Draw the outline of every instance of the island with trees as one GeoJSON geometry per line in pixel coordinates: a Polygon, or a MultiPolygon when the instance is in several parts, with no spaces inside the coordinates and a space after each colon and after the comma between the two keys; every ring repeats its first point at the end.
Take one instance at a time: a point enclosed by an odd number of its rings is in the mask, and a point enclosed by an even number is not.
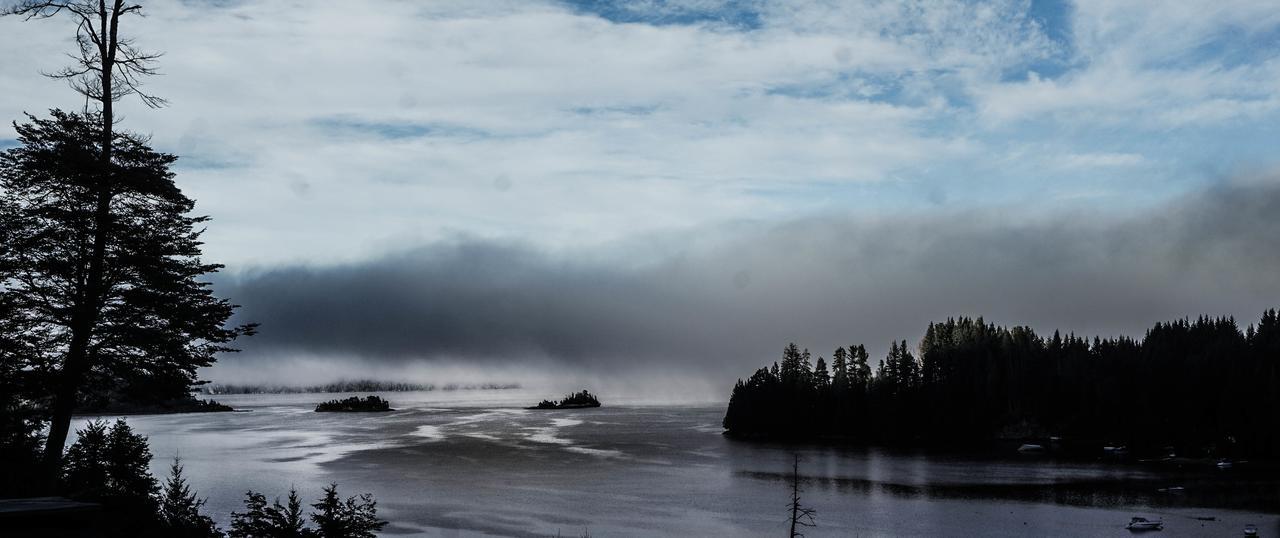
{"type": "Polygon", "coordinates": [[[391,411],[389,401],[375,395],[370,395],[363,398],[354,396],[340,400],[336,399],[331,400],[318,404],[315,409],[316,412],[382,412],[391,411]]]}
{"type": "Polygon", "coordinates": [[[1105,446],[1124,447],[1127,454],[1167,457],[1170,451],[1193,458],[1280,458],[1280,395],[1270,388],[1280,386],[1280,314],[1268,309],[1258,323],[1241,330],[1234,319],[1202,317],[1155,324],[1141,339],[1124,337],[1087,339],[1073,334],[1042,337],[1027,327],[1000,327],[978,318],[958,318],[931,324],[914,350],[906,341],[894,342],[873,372],[863,345],[836,348],[829,363],[792,343],[784,349],[781,362],[759,370],[734,386],[723,422],[727,435],[743,438],[810,439],[931,446],[979,446],[1001,441],[1032,441],[1063,453],[1100,454],[1105,446]]]}
{"type": "Polygon", "coordinates": [[[601,404],[597,397],[591,394],[586,389],[569,395],[557,402],[549,400],[543,400],[535,406],[527,407],[526,409],[548,410],[561,409],[570,409],[591,408],[600,407],[601,404]]]}

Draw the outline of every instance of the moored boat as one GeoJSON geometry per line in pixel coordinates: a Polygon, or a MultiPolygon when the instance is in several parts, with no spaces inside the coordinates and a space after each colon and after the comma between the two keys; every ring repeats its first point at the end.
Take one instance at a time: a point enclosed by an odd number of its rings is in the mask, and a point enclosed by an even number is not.
{"type": "Polygon", "coordinates": [[[1145,531],[1162,530],[1163,526],[1162,520],[1151,520],[1141,517],[1133,517],[1125,528],[1131,531],[1145,531]]]}

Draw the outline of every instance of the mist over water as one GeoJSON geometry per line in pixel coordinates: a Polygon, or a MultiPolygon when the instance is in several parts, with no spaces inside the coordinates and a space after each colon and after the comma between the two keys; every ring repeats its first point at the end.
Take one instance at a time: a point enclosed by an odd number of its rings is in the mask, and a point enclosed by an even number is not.
{"type": "Polygon", "coordinates": [[[775,536],[784,531],[791,455],[800,454],[804,502],[818,510],[818,525],[811,535],[1000,536],[1079,536],[1124,535],[1123,525],[1133,514],[1164,518],[1168,536],[1233,535],[1250,522],[1269,533],[1280,529],[1275,484],[1257,484],[1231,474],[1155,472],[1142,467],[1029,459],[993,459],[884,450],[734,442],[720,434],[724,404],[655,405],[603,394],[604,408],[567,411],[536,411],[522,408],[552,394],[526,389],[384,393],[396,411],[385,413],[314,413],[313,405],[334,395],[318,394],[227,395],[219,399],[247,412],[129,417],[130,424],[151,438],[154,472],[162,476],[172,456],[181,456],[192,485],[208,502],[208,513],[225,525],[248,489],[283,497],[293,484],[305,499],[317,496],[321,486],[336,481],[345,495],[371,491],[378,500],[379,514],[393,522],[386,535],[473,536],[576,536],[586,531],[595,536],[775,536]],[[1168,495],[1157,489],[1183,483],[1186,493],[1168,495]]]}
{"type": "Polygon", "coordinates": [[[528,382],[614,383],[619,391],[641,386],[667,397],[690,391],[703,399],[726,393],[734,380],[775,359],[788,341],[828,356],[836,347],[863,343],[877,360],[892,340],[918,341],[929,322],[953,316],[981,316],[998,325],[1028,325],[1041,333],[1138,337],[1155,322],[1205,314],[1251,320],[1276,305],[1280,262],[1280,176],[1270,172],[1243,176],[1127,212],[1078,208],[1028,215],[1011,208],[944,210],[872,217],[821,215],[782,220],[710,224],[678,234],[635,238],[604,246],[550,252],[527,243],[471,237],[403,247],[379,257],[337,265],[280,265],[218,276],[216,289],[243,304],[236,320],[262,323],[261,334],[237,342],[245,352],[223,358],[205,377],[218,381],[250,378],[286,384],[307,379],[365,378],[380,371],[387,380],[528,382]]]}

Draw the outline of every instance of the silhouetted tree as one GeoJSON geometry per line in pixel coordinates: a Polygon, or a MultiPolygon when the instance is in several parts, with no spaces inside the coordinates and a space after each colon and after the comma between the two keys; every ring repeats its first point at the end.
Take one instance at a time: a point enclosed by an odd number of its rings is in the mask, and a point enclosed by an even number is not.
{"type": "Polygon", "coordinates": [[[246,497],[244,501],[246,512],[231,512],[232,521],[228,537],[233,538],[273,538],[277,535],[268,515],[269,506],[264,495],[250,490],[245,493],[246,497]]]}
{"type": "Polygon", "coordinates": [[[846,392],[850,390],[850,384],[848,354],[845,348],[841,347],[836,349],[833,354],[832,367],[832,386],[838,392],[846,392]]]}
{"type": "MultiPolygon", "coordinates": [[[[1180,453],[1234,457],[1280,457],[1280,389],[1280,314],[1268,309],[1257,324],[1241,329],[1232,318],[1203,317],[1155,324],[1140,340],[1126,337],[1087,340],[1074,334],[1056,333],[1044,339],[1027,327],[1002,328],[978,318],[958,318],[930,324],[919,344],[918,360],[906,341],[895,341],[872,376],[864,346],[850,346],[846,352],[833,354],[836,372],[829,398],[816,376],[807,387],[791,384],[779,370],[763,368],[735,385],[723,423],[731,434],[745,436],[839,436],[871,441],[973,444],[998,439],[1041,439],[1051,436],[1127,445],[1134,454],[1174,445],[1180,453]],[[850,384],[847,397],[837,381],[842,363],[850,384]],[[815,410],[816,418],[798,411],[815,410]]],[[[794,343],[784,351],[783,372],[802,371],[803,354],[794,343]]]]}
{"type": "Polygon", "coordinates": [[[196,497],[182,475],[183,469],[180,460],[175,459],[170,469],[170,475],[163,487],[158,513],[159,525],[162,534],[175,537],[194,538],[220,538],[224,536],[210,517],[200,513],[200,509],[206,502],[196,497]]]}
{"type": "Polygon", "coordinates": [[[868,363],[869,356],[864,345],[859,345],[855,346],[849,346],[849,358],[850,364],[849,369],[851,382],[853,386],[861,390],[865,391],[871,380],[871,369],[868,363]]]}
{"type": "Polygon", "coordinates": [[[323,497],[311,506],[316,509],[311,514],[311,520],[316,524],[319,536],[326,538],[373,538],[376,532],[386,526],[387,522],[380,520],[376,517],[376,503],[370,494],[363,494],[358,497],[349,497],[344,501],[338,496],[336,483],[324,488],[323,497]]]}
{"type": "Polygon", "coordinates": [[[231,538],[371,538],[388,523],[376,518],[376,503],[369,493],[343,500],[338,494],[336,483],[324,488],[323,496],[315,503],[309,517],[316,526],[311,528],[304,525],[300,502],[296,490],[291,490],[286,505],[281,505],[278,498],[270,506],[263,495],[252,491],[246,492],[245,512],[233,512],[231,528],[227,535],[231,538]]]}
{"type": "Polygon", "coordinates": [[[105,421],[93,421],[77,432],[78,439],[67,449],[61,485],[61,492],[74,499],[102,503],[122,528],[118,529],[126,535],[146,534],[153,525],[157,507],[155,495],[160,488],[148,469],[152,457],[145,437],[134,433],[124,420],[118,420],[109,427],[105,421]]]}
{"type": "Polygon", "coordinates": [[[113,103],[134,94],[150,107],[162,106],[164,100],[140,90],[143,78],[154,73],[158,54],[142,51],[120,32],[122,17],[141,14],[141,6],[118,0],[25,0],[2,12],[31,19],[64,16],[73,21],[76,47],[72,65],[49,76],[68,80],[73,90],[95,105],[96,113],[81,115],[54,114],[54,120],[36,121],[18,129],[22,146],[6,153],[1,188],[17,202],[4,208],[28,219],[0,219],[0,223],[17,227],[0,235],[18,244],[3,253],[18,256],[15,281],[0,283],[0,288],[27,298],[25,320],[48,318],[47,324],[55,326],[41,358],[51,377],[50,423],[44,453],[48,487],[55,483],[71,418],[88,376],[110,358],[119,363],[153,361],[160,371],[181,371],[210,361],[212,350],[235,336],[221,329],[232,306],[210,298],[207,289],[192,279],[217,268],[197,261],[199,233],[192,227],[204,219],[184,216],[193,205],[173,184],[168,166],[174,158],[152,152],[139,138],[116,133],[113,103]],[[147,347],[165,348],[161,354],[123,352],[147,347]]]}
{"type": "Polygon", "coordinates": [[[821,389],[825,389],[829,387],[831,382],[831,377],[824,358],[820,356],[817,360],[813,373],[813,382],[815,386],[821,389]]]}
{"type": "Polygon", "coordinates": [[[252,491],[247,492],[245,501],[246,511],[242,513],[233,511],[231,528],[227,535],[231,538],[311,538],[319,535],[312,529],[306,528],[300,500],[295,489],[291,489],[285,505],[281,505],[278,498],[269,506],[263,495],[252,491]]]}
{"type": "Polygon", "coordinates": [[[796,538],[805,536],[798,529],[802,527],[812,527],[817,526],[814,517],[816,510],[802,506],[801,499],[800,476],[798,472],[799,455],[793,455],[793,470],[790,481],[791,491],[791,501],[788,505],[790,516],[790,527],[789,536],[796,538]]]}
{"type": "MultiPolygon", "coordinates": [[[[37,381],[39,377],[38,372],[32,371],[26,359],[33,348],[33,342],[26,330],[20,327],[23,323],[15,314],[11,298],[0,292],[0,463],[0,498],[19,496],[31,492],[33,483],[39,480],[40,457],[43,444],[43,423],[37,401],[43,392],[37,381]]],[[[0,252],[9,244],[0,236],[0,252]]],[[[0,273],[0,283],[6,280],[0,273]]],[[[0,253],[0,260],[7,258],[0,253]]]]}
{"type": "Polygon", "coordinates": [[[0,282],[0,301],[11,305],[11,318],[29,330],[23,367],[43,377],[33,383],[51,387],[50,425],[44,453],[45,463],[57,470],[72,411],[77,403],[91,397],[118,394],[161,400],[187,397],[198,367],[209,366],[234,338],[252,332],[252,326],[225,328],[234,306],[214,296],[201,277],[222,267],[199,260],[201,225],[207,218],[188,215],[195,203],[179,191],[168,168],[176,157],[154,152],[137,136],[115,133],[109,172],[113,180],[106,203],[112,233],[99,245],[100,164],[96,130],[102,119],[95,115],[69,114],[54,110],[50,119],[31,118],[28,124],[16,125],[20,146],[0,153],[0,186],[11,203],[3,206],[2,233],[13,242],[0,255],[10,269],[7,280],[0,282]],[[107,272],[97,281],[89,275],[104,268],[107,272]]]}

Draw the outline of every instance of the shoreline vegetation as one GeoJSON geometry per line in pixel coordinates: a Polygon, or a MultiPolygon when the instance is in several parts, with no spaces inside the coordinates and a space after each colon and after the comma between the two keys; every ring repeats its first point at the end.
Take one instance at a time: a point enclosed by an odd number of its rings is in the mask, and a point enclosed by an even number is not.
{"type": "Polygon", "coordinates": [[[1280,460],[1280,395],[1270,389],[1280,385],[1280,317],[1275,309],[1266,311],[1258,323],[1241,330],[1233,318],[1202,317],[1155,324],[1140,340],[1126,337],[1090,340],[1073,334],[1041,337],[1028,327],[1000,327],[977,318],[955,318],[931,324],[914,350],[904,341],[895,342],[873,372],[864,345],[836,348],[830,364],[793,344],[785,347],[781,361],[760,369],[734,386],[722,425],[730,437],[748,440],[835,442],[849,444],[970,449],[1003,447],[1007,452],[1148,462],[1172,466],[1217,466],[1220,470],[1252,460],[1280,460]]]}
{"type": "Polygon", "coordinates": [[[585,389],[579,392],[567,395],[557,403],[550,400],[543,400],[535,406],[527,407],[525,409],[542,410],[594,408],[602,406],[597,397],[591,394],[585,389]]]}
{"type": "Polygon", "coordinates": [[[210,399],[200,399],[193,397],[171,399],[157,402],[115,401],[92,405],[82,406],[76,409],[74,416],[139,415],[177,414],[188,413],[225,412],[237,411],[229,406],[210,399]]]}
{"type": "Polygon", "coordinates": [[[519,383],[448,384],[442,385],[379,381],[373,380],[342,380],[330,383],[315,385],[271,385],[225,384],[208,383],[200,387],[199,393],[205,395],[260,394],[343,393],[352,392],[391,392],[479,390],[509,390],[522,388],[519,383]]]}
{"type": "Polygon", "coordinates": [[[316,412],[381,412],[392,411],[388,400],[379,397],[375,395],[370,395],[363,398],[355,396],[341,400],[335,399],[318,404],[315,409],[316,412]]]}

